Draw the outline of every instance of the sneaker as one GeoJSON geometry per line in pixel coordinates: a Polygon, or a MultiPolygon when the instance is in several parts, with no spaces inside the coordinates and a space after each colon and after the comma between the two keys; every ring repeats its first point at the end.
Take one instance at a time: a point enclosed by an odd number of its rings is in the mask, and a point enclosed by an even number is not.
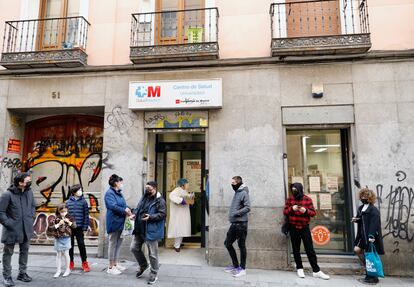
{"type": "Polygon", "coordinates": [[[3,283],[5,287],[10,287],[15,286],[15,285],[12,278],[10,277],[8,278],[4,278],[4,279],[3,283]]]}
{"type": "Polygon", "coordinates": [[[61,270],[57,270],[57,271],[53,276],[54,278],[58,278],[61,274],[61,270]]]}
{"type": "Polygon", "coordinates": [[[64,277],[68,277],[69,276],[71,272],[70,268],[66,269],[66,270],[62,276],[64,277]]]}
{"type": "Polygon", "coordinates": [[[90,272],[90,268],[88,262],[86,261],[85,260],[82,264],[82,268],[84,272],[90,272]]]}
{"type": "Polygon", "coordinates": [[[74,270],[75,266],[73,261],[70,261],[70,267],[69,265],[70,270],[74,270]]]}
{"type": "Polygon", "coordinates": [[[147,283],[151,285],[154,284],[156,283],[154,282],[156,282],[158,278],[157,277],[157,273],[155,273],[151,272],[150,275],[149,279],[148,279],[147,283]]]}
{"type": "Polygon", "coordinates": [[[232,265],[227,266],[224,270],[224,272],[229,273],[233,273],[237,268],[232,265]]]}
{"type": "Polygon", "coordinates": [[[330,276],[326,274],[321,271],[317,272],[313,272],[313,277],[318,278],[320,278],[324,280],[329,280],[330,278],[330,276]]]}
{"type": "Polygon", "coordinates": [[[299,278],[305,278],[304,270],[302,269],[297,269],[297,274],[299,278]]]}
{"type": "Polygon", "coordinates": [[[245,276],[246,274],[246,270],[240,267],[236,268],[232,273],[233,273],[233,277],[238,277],[245,276]]]}
{"type": "Polygon", "coordinates": [[[122,272],[126,270],[127,268],[119,264],[118,263],[115,267],[120,271],[122,271],[122,272]]]}
{"type": "Polygon", "coordinates": [[[122,274],[122,272],[114,266],[115,267],[109,268],[108,266],[107,272],[108,274],[113,275],[118,275],[122,274]]]}
{"type": "Polygon", "coordinates": [[[18,277],[17,275],[17,280],[24,282],[26,282],[27,283],[32,281],[32,278],[26,273],[19,273],[18,277]]]}
{"type": "Polygon", "coordinates": [[[136,277],[137,278],[139,278],[143,276],[144,272],[145,272],[150,268],[148,264],[147,266],[141,267],[140,268],[137,272],[136,277]]]}

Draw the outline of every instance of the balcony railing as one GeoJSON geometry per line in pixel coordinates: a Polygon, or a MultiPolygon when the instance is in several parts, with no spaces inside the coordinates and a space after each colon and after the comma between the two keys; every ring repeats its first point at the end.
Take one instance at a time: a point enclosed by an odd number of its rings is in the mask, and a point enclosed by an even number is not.
{"type": "Polygon", "coordinates": [[[7,21],[4,30],[2,53],[0,64],[7,68],[12,69],[36,67],[48,67],[55,66],[66,67],[81,66],[86,65],[87,60],[86,47],[89,23],[84,17],[80,17],[55,18],[13,21],[7,21]]]}
{"type": "Polygon", "coordinates": [[[285,0],[285,3],[274,3],[270,7],[272,40],[271,47],[273,56],[323,55],[332,54],[358,54],[367,52],[371,46],[369,28],[367,0],[314,0],[294,2],[290,0],[285,0]]]}
{"type": "Polygon", "coordinates": [[[218,58],[218,20],[219,14],[217,8],[207,8],[203,9],[196,9],[156,12],[132,14],[130,52],[130,58],[132,62],[137,63],[191,60],[201,60],[214,59],[218,58]]]}

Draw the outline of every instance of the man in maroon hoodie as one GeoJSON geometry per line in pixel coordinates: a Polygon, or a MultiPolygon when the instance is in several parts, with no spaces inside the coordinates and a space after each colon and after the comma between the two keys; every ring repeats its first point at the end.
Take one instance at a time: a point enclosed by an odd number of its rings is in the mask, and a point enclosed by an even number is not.
{"type": "Polygon", "coordinates": [[[284,213],[289,219],[289,230],[291,239],[292,247],[298,275],[301,278],[305,278],[300,252],[301,240],[303,242],[308,259],[313,271],[313,277],[328,280],[330,277],[321,271],[317,263],[317,259],[315,251],[313,247],[312,238],[309,226],[310,219],[316,215],[316,213],[311,198],[303,194],[303,187],[301,183],[293,183],[291,186],[292,195],[287,200],[285,204],[284,213]]]}

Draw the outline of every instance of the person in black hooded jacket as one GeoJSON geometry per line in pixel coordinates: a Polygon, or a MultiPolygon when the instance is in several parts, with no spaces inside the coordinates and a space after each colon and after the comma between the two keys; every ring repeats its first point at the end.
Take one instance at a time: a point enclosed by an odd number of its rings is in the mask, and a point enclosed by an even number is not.
{"type": "Polygon", "coordinates": [[[17,280],[25,282],[29,282],[33,279],[26,274],[30,241],[33,234],[33,225],[35,217],[35,203],[32,191],[30,187],[31,183],[31,178],[29,173],[20,173],[13,179],[13,185],[8,188],[0,197],[0,222],[3,226],[1,242],[4,244],[3,257],[3,268],[4,286],[9,287],[14,285],[11,275],[12,275],[11,260],[14,250],[15,244],[18,243],[20,251],[19,256],[19,273],[17,280]]]}
{"type": "MultiPolygon", "coordinates": [[[[385,253],[384,248],[381,230],[381,226],[380,213],[377,207],[373,206],[376,200],[376,196],[374,192],[367,188],[362,188],[359,193],[359,197],[362,204],[358,209],[356,217],[352,217],[352,222],[357,223],[357,234],[354,243],[354,250],[365,269],[365,262],[364,251],[368,251],[370,243],[373,243],[378,254],[382,255],[385,253]]],[[[375,284],[379,282],[378,278],[366,275],[366,277],[362,280],[364,283],[375,284]]]]}

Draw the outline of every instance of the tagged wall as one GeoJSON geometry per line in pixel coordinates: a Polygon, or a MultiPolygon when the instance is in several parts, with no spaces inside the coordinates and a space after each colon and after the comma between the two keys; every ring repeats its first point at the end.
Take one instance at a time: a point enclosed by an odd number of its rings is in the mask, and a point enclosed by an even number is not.
{"type": "Polygon", "coordinates": [[[99,232],[99,218],[101,207],[101,171],[103,167],[103,117],[76,115],[63,115],[65,116],[50,117],[32,121],[26,124],[25,146],[23,166],[25,170],[32,172],[32,189],[35,197],[37,214],[34,226],[34,235],[32,242],[38,244],[49,244],[53,243],[53,238],[47,237],[46,233],[48,222],[53,218],[57,205],[68,200],[70,196],[70,187],[76,184],[80,184],[89,207],[89,228],[85,238],[87,244],[97,245],[99,232]]]}

